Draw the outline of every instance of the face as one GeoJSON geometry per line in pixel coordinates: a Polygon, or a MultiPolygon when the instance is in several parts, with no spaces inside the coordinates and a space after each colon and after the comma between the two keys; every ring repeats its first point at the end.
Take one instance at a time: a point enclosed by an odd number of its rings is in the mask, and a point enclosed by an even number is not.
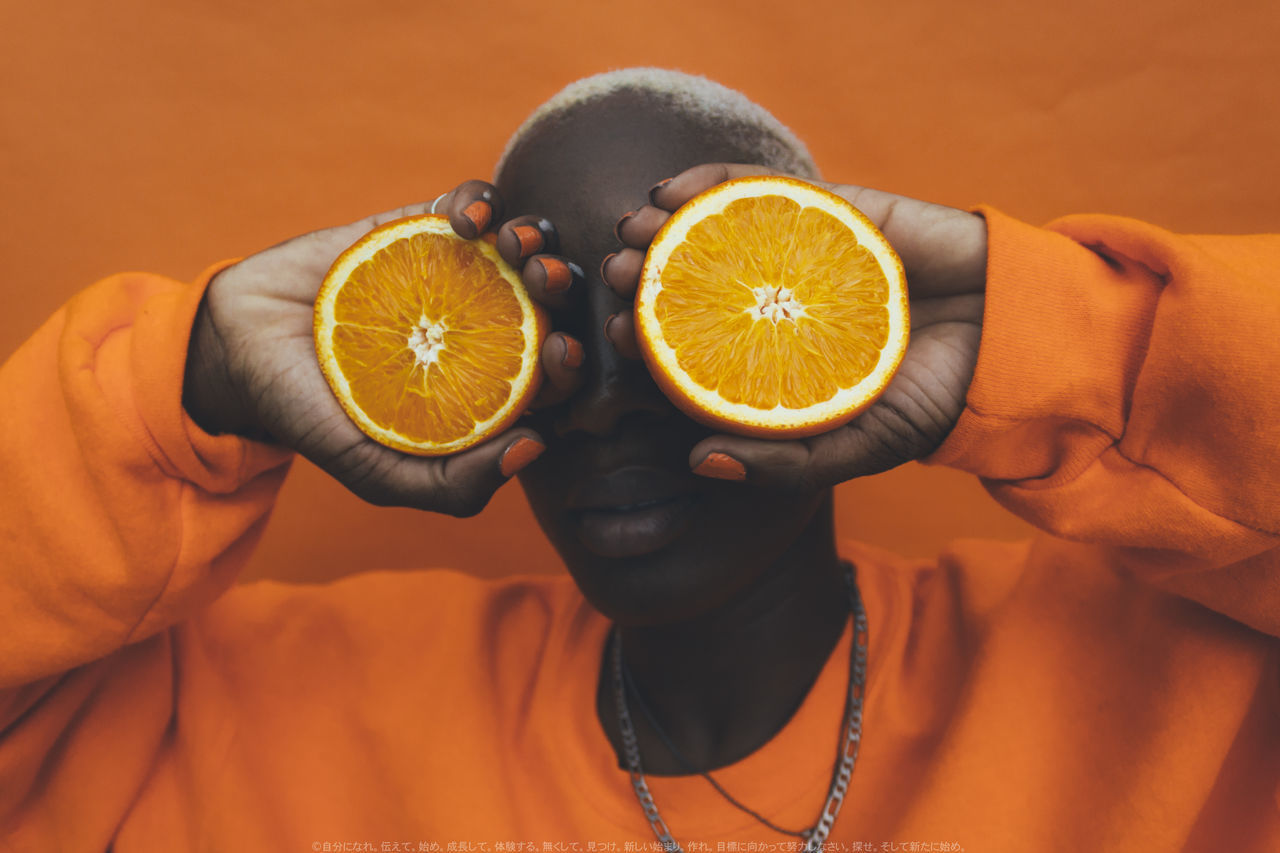
{"type": "Polygon", "coordinates": [[[642,96],[622,92],[572,112],[563,120],[543,121],[512,154],[497,182],[511,216],[532,212],[549,218],[559,230],[562,253],[578,262],[589,277],[573,308],[553,317],[553,325],[581,339],[586,351],[586,384],[568,403],[536,414],[534,425],[548,443],[547,451],[521,474],[520,480],[537,519],[588,600],[605,615],[624,625],[659,625],[689,620],[711,611],[753,585],[814,526],[815,513],[826,494],[777,493],[747,484],[708,479],[691,474],[688,455],[696,443],[712,433],[677,411],[661,394],[642,362],[621,358],[602,334],[608,316],[630,308],[601,282],[598,270],[605,255],[620,248],[612,231],[619,216],[646,203],[649,186],[701,162],[752,160],[734,134],[711,132],[656,106],[642,96]]]}

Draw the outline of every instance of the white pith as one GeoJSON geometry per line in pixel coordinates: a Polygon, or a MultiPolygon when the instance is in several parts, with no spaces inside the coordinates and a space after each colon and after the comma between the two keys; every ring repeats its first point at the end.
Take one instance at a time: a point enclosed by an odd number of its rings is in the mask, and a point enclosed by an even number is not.
{"type": "Polygon", "coordinates": [[[804,314],[804,306],[796,300],[791,290],[781,286],[758,286],[752,291],[757,300],[757,305],[749,312],[756,320],[769,319],[776,324],[784,320],[793,321],[804,314]]]}
{"type": "MultiPolygon", "coordinates": [[[[385,444],[432,454],[446,454],[474,444],[473,436],[484,433],[509,417],[537,377],[539,348],[538,323],[533,304],[517,273],[503,261],[495,248],[483,240],[473,244],[512,286],[513,292],[521,307],[521,330],[524,341],[521,370],[511,383],[511,390],[506,401],[491,417],[477,424],[469,435],[449,442],[409,442],[398,433],[381,427],[356,406],[343,406],[348,414],[368,434],[385,444]]],[[[461,241],[444,216],[428,215],[401,220],[374,230],[347,251],[335,262],[317,299],[317,353],[321,363],[329,367],[326,373],[340,399],[353,400],[350,384],[339,368],[333,349],[333,333],[338,324],[329,282],[345,282],[360,264],[398,240],[424,233],[440,234],[461,241]]],[[[442,325],[423,316],[407,337],[407,344],[421,363],[425,354],[428,364],[437,360],[444,347],[442,325]],[[422,353],[415,348],[415,331],[421,329],[422,353]],[[441,336],[438,344],[432,331],[437,327],[441,336]]]]}
{"type": "MultiPolygon", "coordinates": [[[[674,215],[647,254],[635,303],[638,333],[650,344],[647,354],[694,407],[738,423],[782,430],[793,429],[807,421],[824,421],[858,409],[872,393],[884,386],[899,364],[906,347],[908,317],[906,284],[900,260],[883,236],[851,204],[819,188],[799,182],[762,178],[744,178],[730,181],[689,202],[674,215]],[[727,401],[719,393],[695,383],[679,365],[676,352],[664,339],[655,311],[665,262],[674,248],[684,242],[691,227],[741,198],[774,195],[786,197],[805,207],[815,207],[835,217],[849,228],[858,241],[872,253],[886,276],[889,292],[886,302],[890,305],[900,304],[902,310],[889,312],[888,341],[902,340],[901,346],[888,346],[882,351],[875,367],[856,385],[840,390],[829,399],[801,409],[778,405],[768,409],[727,401]]],[[[783,286],[752,289],[758,303],[750,313],[779,322],[796,305],[803,313],[803,308],[783,286]]]]}
{"type": "Polygon", "coordinates": [[[444,340],[444,335],[446,328],[443,323],[433,323],[423,314],[409,334],[407,344],[410,350],[414,352],[417,363],[421,366],[425,367],[437,361],[445,347],[444,340]]]}

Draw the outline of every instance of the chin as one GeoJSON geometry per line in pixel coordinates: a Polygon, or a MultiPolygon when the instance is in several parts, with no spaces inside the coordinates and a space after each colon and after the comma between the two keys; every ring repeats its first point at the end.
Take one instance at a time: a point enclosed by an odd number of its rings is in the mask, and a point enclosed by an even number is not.
{"type": "Polygon", "coordinates": [[[659,551],[650,554],[618,558],[591,558],[566,564],[583,595],[594,607],[611,620],[625,626],[654,626],[684,622],[714,609],[730,597],[743,580],[723,565],[690,564],[659,551]]]}
{"type": "Polygon", "coordinates": [[[554,532],[543,527],[587,601],[610,620],[627,627],[652,627],[684,623],[714,612],[754,584],[785,552],[808,520],[804,515],[759,526],[727,530],[717,525],[691,525],[686,534],[671,542],[643,553],[611,556],[596,553],[584,546],[580,539],[562,527],[554,532]]]}

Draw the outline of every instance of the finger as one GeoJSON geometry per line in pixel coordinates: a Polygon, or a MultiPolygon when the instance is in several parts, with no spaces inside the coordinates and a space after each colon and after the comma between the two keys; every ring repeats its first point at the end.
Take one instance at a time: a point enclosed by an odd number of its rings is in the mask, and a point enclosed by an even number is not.
{"type": "Polygon", "coordinates": [[[618,240],[626,246],[641,250],[646,249],[659,229],[670,218],[670,213],[660,208],[649,205],[645,205],[637,210],[626,213],[615,225],[615,234],[618,240]]]}
{"type": "Polygon", "coordinates": [[[749,164],[712,163],[691,167],[678,175],[654,186],[650,192],[651,205],[670,211],[674,211],[698,194],[718,184],[734,178],[755,175],[778,175],[784,173],[764,166],[749,164]]]}
{"type": "Polygon", "coordinates": [[[546,448],[539,435],[531,429],[518,428],[453,456],[429,458],[406,455],[364,438],[341,453],[315,461],[359,497],[378,506],[403,506],[463,517],[471,516],[482,510],[497,489],[518,471],[532,462],[546,448]]]}
{"type": "Polygon", "coordinates": [[[977,214],[869,188],[850,185],[818,184],[843,197],[860,210],[879,228],[901,258],[913,298],[980,293],[985,285],[987,254],[986,220],[977,214]]]}
{"type": "Polygon", "coordinates": [[[456,233],[467,239],[475,239],[487,230],[501,222],[504,208],[501,197],[492,184],[478,180],[471,180],[463,183],[451,192],[437,207],[437,212],[445,214],[456,233]]]}
{"type": "Polygon", "coordinates": [[[543,254],[533,256],[525,265],[522,272],[522,278],[529,292],[537,301],[554,309],[564,309],[576,292],[581,292],[585,278],[584,272],[579,265],[560,256],[543,254]]]}
{"type": "MultiPolygon", "coordinates": [[[[321,280],[338,256],[371,230],[394,220],[410,216],[422,215],[429,210],[432,202],[419,202],[384,212],[342,225],[310,232],[281,242],[247,259],[244,263],[255,259],[289,257],[311,286],[306,296],[312,299],[321,280]]],[[[274,282],[264,280],[267,293],[282,295],[274,282]]],[[[294,284],[294,279],[277,277],[283,285],[294,284]]]]}
{"type": "Polygon", "coordinates": [[[619,297],[629,300],[633,299],[637,288],[645,257],[642,251],[630,247],[617,252],[609,254],[601,264],[600,275],[605,284],[613,290],[619,297]]]}
{"type": "Polygon", "coordinates": [[[447,492],[453,493],[444,512],[463,517],[473,515],[482,510],[495,491],[508,480],[529,465],[545,451],[546,445],[537,433],[525,426],[507,432],[479,446],[445,458],[441,480],[447,492]]]}
{"type": "Polygon", "coordinates": [[[847,480],[888,470],[905,460],[895,450],[891,439],[874,430],[863,429],[856,421],[822,434],[800,440],[766,440],[727,435],[715,435],[701,441],[690,452],[689,463],[694,473],[719,479],[746,481],[772,488],[801,491],[812,491],[830,487],[847,480]]]}
{"type": "Polygon", "coordinates": [[[497,233],[497,248],[504,259],[519,270],[533,256],[540,253],[556,253],[559,247],[558,234],[548,219],[531,215],[525,215],[513,219],[503,224],[497,233]]]}
{"type": "Polygon", "coordinates": [[[619,354],[625,358],[632,359],[638,359],[642,357],[636,338],[634,319],[629,310],[611,315],[606,321],[604,327],[604,334],[619,354]]]}
{"type": "Polygon", "coordinates": [[[541,351],[541,360],[545,381],[529,408],[537,409],[557,404],[568,398],[580,388],[583,382],[583,366],[585,354],[582,344],[575,338],[562,332],[557,332],[548,336],[541,351]]]}
{"type": "Polygon", "coordinates": [[[714,435],[698,443],[690,452],[689,463],[693,473],[706,477],[735,481],[746,481],[771,487],[796,488],[804,479],[809,460],[809,447],[801,441],[769,441],[726,435],[714,435]]]}
{"type": "MultiPolygon", "coordinates": [[[[460,517],[470,517],[480,512],[500,486],[536,459],[546,448],[538,433],[524,427],[508,431],[474,448],[436,460],[439,464],[433,475],[428,477],[431,497],[426,508],[460,517]]],[[[412,496],[420,486],[410,474],[400,480],[393,480],[391,484],[407,496],[412,496]]],[[[407,472],[417,459],[410,459],[405,467],[407,472]]]]}
{"type": "Polygon", "coordinates": [[[912,298],[910,305],[910,328],[913,334],[928,327],[948,323],[982,324],[985,301],[984,293],[946,297],[924,298],[912,298]]]}

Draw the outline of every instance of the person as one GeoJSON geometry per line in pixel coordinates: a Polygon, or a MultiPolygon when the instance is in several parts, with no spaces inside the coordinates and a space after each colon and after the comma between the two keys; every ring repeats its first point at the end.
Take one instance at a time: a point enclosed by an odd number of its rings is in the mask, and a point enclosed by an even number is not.
{"type": "Polygon", "coordinates": [[[798,849],[824,841],[844,850],[1278,849],[1280,534],[1278,340],[1280,238],[1181,236],[1118,216],[1075,216],[1035,229],[988,207],[969,213],[854,186],[828,185],[874,219],[902,255],[911,293],[912,345],[884,399],[848,425],[808,440],[774,442],[715,434],[677,413],[638,362],[628,310],[644,248],[667,216],[692,195],[728,177],[770,169],[820,180],[802,143],[746,97],[699,78],[643,68],[578,81],[537,110],[511,140],[492,184],[470,180],[435,202],[464,238],[489,230],[555,321],[541,355],[548,379],[530,417],[489,443],[445,459],[409,458],[367,441],[345,418],[323,382],[310,345],[311,300],[333,257],[376,223],[431,208],[422,204],[287,242],[236,263],[217,264],[190,287],[152,275],[116,275],[77,295],[0,370],[0,474],[7,485],[1,517],[0,847],[13,850],[639,850],[669,838],[687,850],[798,849]],[[472,515],[515,473],[568,574],[482,580],[453,571],[361,572],[327,586],[231,585],[262,529],[293,453],[307,456],[367,501],[472,515]],[[909,560],[835,537],[831,486],[914,458],[972,471],[998,500],[1045,531],[1030,543],[957,542],[934,560],[909,560]]]}

